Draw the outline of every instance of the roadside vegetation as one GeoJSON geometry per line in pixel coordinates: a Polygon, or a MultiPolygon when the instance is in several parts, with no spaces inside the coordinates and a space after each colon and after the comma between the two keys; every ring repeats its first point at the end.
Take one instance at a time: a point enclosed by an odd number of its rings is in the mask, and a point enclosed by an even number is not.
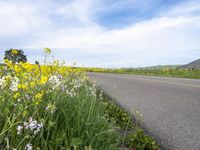
{"type": "Polygon", "coordinates": [[[192,69],[183,69],[176,67],[178,68],[166,68],[168,67],[161,69],[140,69],[128,68],[114,69],[96,68],[83,68],[85,71],[92,72],[112,73],[125,74],[141,75],[154,76],[172,77],[183,78],[187,78],[200,79],[200,70],[192,69]]]}
{"type": "MultiPolygon", "coordinates": [[[[130,115],[116,104],[108,99],[94,84],[90,83],[85,73],[80,69],[70,67],[60,63],[57,59],[53,63],[47,62],[51,49],[45,49],[45,62],[43,65],[39,65],[39,63],[31,64],[25,61],[12,61],[12,59],[16,57],[9,57],[10,59],[5,59],[4,65],[0,65],[0,139],[0,149],[11,150],[77,150],[115,150],[120,149],[143,150],[155,150],[159,149],[153,139],[146,135],[142,129],[134,122],[131,119],[130,115]]],[[[18,55],[19,50],[10,50],[12,51],[8,54],[12,56],[18,55]]]]}
{"type": "Polygon", "coordinates": [[[159,146],[152,137],[148,136],[140,126],[141,122],[142,124],[142,119],[143,115],[140,112],[136,111],[132,113],[130,113],[117,104],[115,101],[106,95],[104,94],[102,100],[104,104],[106,109],[105,114],[105,116],[109,122],[110,123],[116,128],[116,130],[120,136],[120,143],[119,141],[120,146],[122,149],[133,150],[158,150],[160,149],[159,146]]]}

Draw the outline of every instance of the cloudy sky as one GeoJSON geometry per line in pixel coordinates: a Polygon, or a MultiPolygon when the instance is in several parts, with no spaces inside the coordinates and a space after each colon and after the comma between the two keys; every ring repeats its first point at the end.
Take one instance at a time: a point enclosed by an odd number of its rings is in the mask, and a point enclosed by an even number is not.
{"type": "Polygon", "coordinates": [[[200,0],[0,0],[0,59],[2,60],[5,49],[16,48],[23,49],[29,61],[33,62],[37,60],[41,61],[43,56],[42,49],[46,47],[52,48],[54,57],[58,59],[64,60],[68,63],[76,62],[80,66],[113,67],[129,67],[148,66],[160,64],[183,64],[196,59],[200,58],[200,0]]]}

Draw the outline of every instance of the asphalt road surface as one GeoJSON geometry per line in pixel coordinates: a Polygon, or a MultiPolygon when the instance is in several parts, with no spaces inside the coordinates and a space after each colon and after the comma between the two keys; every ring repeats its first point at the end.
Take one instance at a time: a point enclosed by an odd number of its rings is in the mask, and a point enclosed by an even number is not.
{"type": "Polygon", "coordinates": [[[113,97],[119,104],[131,112],[140,111],[143,115],[142,124],[145,130],[156,139],[161,146],[161,149],[178,150],[200,150],[200,80],[192,79],[171,78],[159,77],[154,77],[142,76],[118,74],[96,73],[88,73],[91,80],[97,82],[95,83],[103,89],[108,95],[113,97]]]}

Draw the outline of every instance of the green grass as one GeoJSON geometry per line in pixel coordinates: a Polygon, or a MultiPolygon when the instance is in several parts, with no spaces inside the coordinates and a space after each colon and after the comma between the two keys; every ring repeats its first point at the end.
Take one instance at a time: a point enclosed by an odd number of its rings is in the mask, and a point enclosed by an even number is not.
{"type": "Polygon", "coordinates": [[[135,130],[131,133],[129,133],[127,137],[126,136],[125,140],[128,146],[129,147],[133,149],[140,150],[159,150],[159,148],[154,139],[150,137],[143,132],[145,131],[140,128],[135,128],[135,130]]]}
{"type": "Polygon", "coordinates": [[[11,108],[7,105],[5,110],[1,107],[5,107],[5,103],[0,106],[1,111],[0,128],[0,143],[1,147],[7,149],[8,146],[13,148],[22,149],[28,144],[26,143],[31,143],[34,148],[39,148],[43,150],[52,149],[52,150],[61,149],[88,149],[111,150],[117,149],[118,141],[118,137],[117,133],[112,130],[112,127],[106,119],[103,118],[105,109],[103,104],[97,101],[96,97],[92,96],[84,88],[79,90],[75,97],[69,97],[61,93],[53,93],[45,95],[43,106],[46,103],[50,102],[54,104],[56,108],[56,110],[53,114],[49,113],[44,113],[42,106],[36,110],[30,109],[29,115],[31,116],[39,122],[43,122],[45,125],[43,129],[39,133],[35,135],[30,131],[23,131],[23,134],[17,135],[16,129],[18,124],[24,124],[16,121],[18,117],[22,118],[21,120],[24,120],[21,115],[16,109],[11,108]],[[14,117],[15,111],[16,113],[14,117]]]}
{"type": "Polygon", "coordinates": [[[26,149],[43,150],[115,150],[119,149],[119,138],[118,133],[114,130],[114,126],[104,117],[106,109],[103,103],[99,100],[100,98],[96,93],[96,87],[89,83],[84,73],[77,70],[73,70],[72,68],[53,65],[46,66],[42,66],[27,64],[13,64],[8,61],[8,65],[2,66],[0,68],[0,111],[0,150],[11,150],[15,149],[20,150],[26,149]]]}
{"type": "Polygon", "coordinates": [[[196,70],[182,69],[175,69],[171,68],[161,69],[113,69],[95,68],[85,68],[85,71],[92,72],[112,73],[125,74],[141,75],[152,76],[172,77],[183,78],[187,78],[200,79],[200,70],[196,70]]]}

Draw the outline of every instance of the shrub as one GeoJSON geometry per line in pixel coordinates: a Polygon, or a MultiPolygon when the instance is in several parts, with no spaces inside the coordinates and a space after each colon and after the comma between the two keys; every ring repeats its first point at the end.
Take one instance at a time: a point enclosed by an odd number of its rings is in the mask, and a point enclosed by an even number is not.
{"type": "Polygon", "coordinates": [[[5,55],[4,59],[7,59],[13,62],[13,63],[26,62],[27,62],[27,60],[26,56],[23,51],[24,50],[13,49],[9,49],[11,50],[7,50],[5,51],[5,55]]]}

